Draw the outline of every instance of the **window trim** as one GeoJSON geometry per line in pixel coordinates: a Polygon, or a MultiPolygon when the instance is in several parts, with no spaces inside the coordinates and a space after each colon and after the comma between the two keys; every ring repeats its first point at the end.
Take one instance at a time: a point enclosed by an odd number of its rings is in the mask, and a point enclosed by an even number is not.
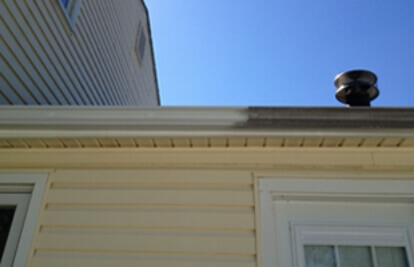
{"type": "Polygon", "coordinates": [[[5,255],[0,255],[1,261],[0,266],[11,266],[13,262],[18,243],[26,215],[28,204],[30,201],[30,194],[26,193],[5,193],[1,192],[0,195],[0,206],[15,206],[14,215],[11,223],[3,253],[5,255]]]}
{"type": "Polygon", "coordinates": [[[43,202],[48,176],[48,174],[44,173],[29,174],[29,173],[22,174],[18,173],[0,173],[0,186],[5,186],[7,189],[7,193],[14,190],[9,188],[17,188],[21,187],[24,191],[28,191],[31,193],[20,236],[17,246],[12,266],[26,266],[33,240],[41,207],[43,202]]]}
{"type": "MultiPolygon", "coordinates": [[[[307,200],[311,201],[318,200],[329,200],[336,201],[340,200],[359,201],[370,201],[414,203],[414,180],[395,180],[361,179],[357,180],[353,179],[308,179],[263,177],[258,179],[260,222],[260,232],[262,251],[262,261],[264,267],[272,266],[276,266],[276,235],[274,227],[273,210],[272,205],[273,201],[278,199],[291,200],[307,200]]],[[[414,232],[410,229],[411,242],[414,242],[414,232]]]]}
{"type": "Polygon", "coordinates": [[[80,10],[83,0],[68,0],[68,4],[67,7],[64,6],[61,0],[56,0],[69,25],[71,30],[75,32],[75,26],[80,10]]]}

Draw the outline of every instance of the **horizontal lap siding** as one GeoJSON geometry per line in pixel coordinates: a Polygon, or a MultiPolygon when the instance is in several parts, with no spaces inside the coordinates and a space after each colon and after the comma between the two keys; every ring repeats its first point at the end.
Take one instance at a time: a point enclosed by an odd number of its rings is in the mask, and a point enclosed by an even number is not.
{"type": "Polygon", "coordinates": [[[39,252],[34,262],[36,266],[90,266],[109,267],[120,266],[124,267],[133,266],[145,266],[168,267],[227,267],[250,267],[256,264],[254,259],[246,258],[236,258],[229,260],[225,258],[215,257],[193,257],[185,255],[181,256],[143,255],[136,255],[124,254],[121,256],[116,256],[109,254],[95,254],[91,253],[88,257],[78,253],[67,254],[61,253],[55,253],[51,258],[47,253],[39,252]]]}
{"type": "Polygon", "coordinates": [[[5,56],[0,62],[0,66],[2,70],[0,99],[2,104],[79,105],[139,105],[152,106],[157,105],[157,94],[150,46],[148,42],[143,63],[141,67],[135,55],[135,42],[139,21],[146,25],[146,13],[140,0],[109,1],[84,0],[75,25],[76,29],[72,32],[57,1],[22,1],[7,0],[1,2],[2,15],[0,44],[5,56]]]}
{"type": "Polygon", "coordinates": [[[162,171],[140,170],[61,170],[54,173],[40,221],[40,231],[34,243],[34,255],[31,266],[213,266],[256,266],[254,197],[252,179],[248,172],[178,170],[162,171]]]}

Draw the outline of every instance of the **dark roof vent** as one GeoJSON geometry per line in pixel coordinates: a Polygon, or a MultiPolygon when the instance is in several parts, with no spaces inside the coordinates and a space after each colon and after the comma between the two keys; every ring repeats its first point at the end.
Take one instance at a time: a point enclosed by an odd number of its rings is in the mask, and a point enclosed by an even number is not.
{"type": "Polygon", "coordinates": [[[377,86],[377,76],[372,72],[364,70],[354,70],[346,72],[340,74],[335,77],[334,83],[337,89],[336,94],[337,100],[348,105],[349,107],[358,106],[364,106],[369,107],[371,101],[378,97],[379,93],[377,86]]]}

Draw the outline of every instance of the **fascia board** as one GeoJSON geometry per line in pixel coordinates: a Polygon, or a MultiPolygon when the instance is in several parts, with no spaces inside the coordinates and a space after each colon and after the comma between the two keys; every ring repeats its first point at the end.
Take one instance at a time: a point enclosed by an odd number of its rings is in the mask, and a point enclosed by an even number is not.
{"type": "Polygon", "coordinates": [[[23,125],[27,126],[31,125],[58,126],[66,125],[69,126],[132,126],[172,126],[176,125],[187,126],[230,126],[247,120],[248,118],[243,108],[165,108],[131,108],[125,107],[121,108],[115,107],[107,107],[103,108],[91,107],[33,107],[23,106],[21,107],[0,107],[0,127],[8,125],[23,125]]]}
{"type": "Polygon", "coordinates": [[[353,136],[358,137],[414,137],[414,109],[355,109],[351,110],[340,108],[188,108],[172,107],[144,108],[106,107],[102,108],[92,107],[35,107],[24,106],[20,107],[0,107],[0,138],[67,138],[100,137],[114,138],[119,137],[176,137],[203,136],[220,137],[243,136],[253,137],[257,136],[328,137],[353,136]]]}

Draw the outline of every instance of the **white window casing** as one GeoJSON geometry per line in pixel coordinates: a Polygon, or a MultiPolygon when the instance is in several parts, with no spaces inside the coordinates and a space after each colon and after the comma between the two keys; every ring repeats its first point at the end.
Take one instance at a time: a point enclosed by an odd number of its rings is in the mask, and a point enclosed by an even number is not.
{"type": "Polygon", "coordinates": [[[12,266],[17,267],[26,266],[30,250],[37,225],[39,212],[42,205],[48,174],[26,174],[4,173],[0,173],[0,205],[11,205],[16,206],[16,208],[10,230],[0,267],[12,266]]]}
{"type": "MultiPolygon", "coordinates": [[[[23,225],[26,215],[27,208],[30,200],[30,193],[19,193],[15,194],[7,193],[2,193],[0,190],[0,206],[11,206],[15,207],[14,213],[12,221],[7,238],[3,253],[1,256],[1,260],[0,267],[7,267],[11,266],[14,260],[14,256],[20,236],[23,225]]],[[[1,185],[0,188],[1,191],[1,185]]]]}
{"type": "MultiPolygon", "coordinates": [[[[291,203],[287,205],[297,205],[293,203],[305,203],[310,208],[325,204],[335,207],[336,203],[343,203],[340,205],[359,205],[359,203],[372,203],[366,205],[391,205],[395,203],[403,205],[414,205],[414,180],[366,180],[362,179],[358,180],[342,179],[338,180],[318,179],[274,179],[264,178],[259,180],[259,187],[260,209],[262,259],[264,267],[278,267],[277,263],[280,256],[277,251],[277,238],[282,237],[277,231],[276,223],[278,216],[284,216],[289,213],[275,213],[274,206],[277,202],[291,203]]],[[[414,235],[413,230],[414,222],[408,222],[388,224],[359,222],[357,218],[352,218],[359,223],[339,222],[332,223],[328,221],[298,221],[293,219],[296,215],[290,214],[288,219],[290,228],[290,243],[292,255],[283,255],[283,257],[292,257],[293,266],[304,266],[304,244],[338,245],[379,246],[405,247],[409,263],[413,266],[414,248],[414,235]]],[[[287,236],[285,232],[281,234],[287,236]]],[[[399,218],[393,218],[394,221],[399,218]]]]}

